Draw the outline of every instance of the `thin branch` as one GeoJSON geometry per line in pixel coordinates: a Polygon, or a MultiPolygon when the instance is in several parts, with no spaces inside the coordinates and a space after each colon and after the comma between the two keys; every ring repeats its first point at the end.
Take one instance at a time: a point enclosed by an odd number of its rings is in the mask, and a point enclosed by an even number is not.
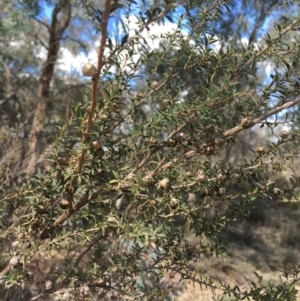
{"type": "MultiPolygon", "coordinates": [[[[161,145],[159,145],[150,151],[147,156],[143,158],[143,160],[131,171],[131,175],[133,173],[135,173],[144,166],[155,153],[164,147],[164,145],[162,142],[161,145]]],[[[166,139],[166,140],[173,137],[173,136],[179,132],[188,125],[188,122],[186,122],[184,123],[175,129],[174,129],[172,133],[170,133],[166,139]]]]}
{"type": "MultiPolygon", "coordinates": [[[[282,105],[272,109],[265,114],[253,120],[253,124],[251,127],[260,123],[264,120],[265,120],[271,116],[272,116],[280,112],[281,111],[294,106],[300,103],[300,97],[299,97],[292,101],[290,101],[282,105]]],[[[224,133],[224,137],[227,138],[234,135],[243,130],[248,129],[240,125],[229,130],[224,133]]]]}
{"type": "Polygon", "coordinates": [[[139,39],[140,37],[140,33],[152,23],[162,18],[174,8],[179,4],[175,3],[177,4],[171,4],[166,7],[166,9],[159,14],[154,18],[149,20],[143,24],[143,25],[138,31],[135,35],[128,39],[127,44],[126,42],[125,45],[120,45],[115,48],[109,55],[104,63],[109,63],[110,59],[120,50],[122,50],[126,44],[128,45],[131,42],[136,39],[139,39]]]}
{"type": "Polygon", "coordinates": [[[76,260],[74,264],[75,269],[79,264],[83,257],[102,237],[103,239],[103,235],[102,233],[98,233],[86,247],[79,255],[76,260]]]}
{"type": "MultiPolygon", "coordinates": [[[[269,117],[283,110],[294,106],[300,103],[300,97],[292,101],[288,102],[284,104],[283,105],[270,110],[270,111],[265,114],[264,115],[257,118],[253,121],[253,126],[258,124],[269,117]]],[[[248,129],[240,125],[229,130],[224,134],[224,138],[227,138],[234,135],[243,130],[248,129]]],[[[198,149],[192,149],[185,153],[182,157],[186,159],[191,157],[198,153],[198,149]]],[[[149,160],[151,152],[141,161],[141,162],[131,173],[135,172],[139,169],[149,160]]],[[[155,170],[155,174],[159,172],[163,171],[172,166],[172,162],[168,162],[158,170],[155,170]]],[[[181,188],[190,187],[196,184],[198,182],[192,182],[192,183],[181,185],[171,187],[174,189],[177,188],[181,188]]],[[[180,129],[184,128],[187,124],[188,123],[184,123],[177,129],[180,129]]],[[[157,149],[152,150],[152,152],[156,151],[160,149],[158,145],[157,149]]],[[[170,138],[174,134],[174,130],[169,136],[170,138]]],[[[213,178],[208,181],[212,181],[216,179],[215,178],[213,178]]]]}
{"type": "Polygon", "coordinates": [[[71,37],[67,35],[66,36],[62,38],[62,40],[66,40],[75,42],[75,43],[79,44],[79,45],[84,51],[86,56],[87,54],[88,56],[88,50],[86,45],[81,41],[77,39],[71,37]]]}
{"type": "MultiPolygon", "coordinates": [[[[105,9],[103,19],[101,25],[101,32],[102,34],[100,48],[99,52],[98,59],[97,69],[93,77],[93,81],[92,94],[91,104],[88,116],[87,125],[85,132],[83,133],[82,144],[86,144],[90,136],[91,131],[93,126],[93,118],[95,114],[95,111],[97,103],[98,87],[99,79],[102,68],[104,65],[104,53],[106,45],[107,35],[108,37],[107,27],[110,13],[111,5],[110,0],[106,0],[105,5],[105,9]]],[[[76,184],[79,176],[82,170],[85,160],[86,151],[84,148],[79,156],[77,170],[77,175],[73,177],[69,184],[67,200],[69,201],[68,215],[71,215],[77,209],[73,208],[73,188],[76,184]]],[[[87,203],[83,200],[82,204],[84,205],[87,203]]],[[[78,210],[82,207],[80,207],[77,210],[78,210]]],[[[87,200],[89,199],[87,196],[87,200]]]]}
{"type": "Polygon", "coordinates": [[[69,90],[84,88],[88,86],[90,86],[90,82],[86,83],[78,84],[71,85],[69,85],[63,86],[65,87],[61,89],[56,93],[51,96],[50,99],[56,99],[56,97],[69,90]]]}
{"type": "Polygon", "coordinates": [[[33,16],[33,19],[39,23],[40,24],[44,26],[44,28],[45,26],[47,30],[50,34],[50,26],[46,23],[45,22],[38,19],[37,17],[33,16]]]}
{"type": "Polygon", "coordinates": [[[9,272],[11,268],[11,264],[9,262],[8,265],[4,268],[5,269],[0,272],[0,277],[4,276],[5,275],[9,272]]]}
{"type": "Polygon", "coordinates": [[[55,220],[51,226],[44,228],[40,235],[40,238],[43,239],[49,238],[49,235],[54,231],[57,226],[61,224],[66,220],[69,218],[77,211],[85,205],[90,201],[93,195],[89,195],[87,191],[82,198],[80,200],[72,209],[73,210],[67,210],[55,220]]]}
{"type": "MultiPolygon", "coordinates": [[[[295,154],[291,154],[281,157],[274,159],[274,158],[270,160],[263,162],[261,162],[255,165],[244,168],[243,169],[244,171],[256,169],[264,165],[272,164],[283,160],[288,160],[292,158],[297,156],[296,152],[295,154]]],[[[194,181],[192,182],[187,184],[175,185],[171,186],[173,190],[174,189],[185,188],[191,187],[199,183],[198,181],[194,181]]],[[[209,182],[215,182],[217,179],[217,177],[214,177],[206,180],[209,182]]]]}
{"type": "MultiPolygon", "coordinates": [[[[93,78],[94,78],[92,90],[92,94],[91,107],[89,111],[89,114],[87,123],[87,127],[83,135],[82,144],[85,144],[88,140],[93,124],[93,119],[95,112],[97,102],[97,98],[99,78],[102,68],[105,64],[104,59],[104,52],[106,44],[107,36],[108,36],[107,29],[108,22],[111,6],[110,0],[106,0],[105,5],[105,9],[103,19],[101,25],[101,30],[102,34],[100,48],[98,57],[98,61],[97,70],[93,78]]],[[[83,150],[80,156],[77,170],[77,174],[80,174],[84,163],[85,154],[86,150],[83,150]]],[[[78,180],[76,179],[74,183],[78,180]]]]}
{"type": "MultiPolygon", "coordinates": [[[[295,28],[299,26],[300,22],[299,20],[297,20],[295,21],[280,32],[278,36],[275,38],[269,43],[259,51],[251,58],[243,65],[250,65],[256,58],[260,57],[272,46],[285,34],[295,28]]],[[[231,80],[235,79],[235,78],[243,72],[243,69],[241,69],[231,76],[231,80]]]]}
{"type": "Polygon", "coordinates": [[[44,48],[48,51],[49,51],[49,47],[38,37],[38,34],[35,34],[35,37],[44,48]]]}

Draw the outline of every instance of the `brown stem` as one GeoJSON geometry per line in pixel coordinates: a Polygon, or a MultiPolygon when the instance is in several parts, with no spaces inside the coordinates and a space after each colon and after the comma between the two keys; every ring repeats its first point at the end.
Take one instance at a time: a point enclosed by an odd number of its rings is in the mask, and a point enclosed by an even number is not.
{"type": "MultiPolygon", "coordinates": [[[[300,103],[300,97],[299,97],[294,100],[286,103],[281,106],[276,107],[273,109],[272,109],[265,114],[253,120],[253,125],[250,127],[252,127],[257,124],[258,124],[269,117],[274,115],[281,111],[294,106],[300,103]]],[[[236,134],[241,131],[246,129],[246,128],[240,125],[229,130],[224,133],[224,137],[227,138],[236,134]]]]}
{"type": "MultiPolygon", "coordinates": [[[[93,119],[95,112],[97,101],[98,88],[99,78],[102,68],[105,64],[104,59],[104,52],[107,38],[108,34],[107,31],[107,27],[111,6],[110,0],[105,0],[105,10],[103,18],[101,25],[101,32],[102,34],[100,48],[98,57],[98,61],[97,70],[93,78],[92,97],[91,103],[91,107],[89,111],[87,126],[83,136],[82,143],[83,145],[87,142],[90,135],[93,124],[93,119]]],[[[86,150],[83,150],[80,156],[77,171],[78,174],[80,174],[83,166],[85,154],[86,150]]]]}
{"type": "Polygon", "coordinates": [[[94,245],[103,237],[102,233],[98,233],[86,247],[79,255],[76,260],[74,264],[75,269],[79,264],[83,257],[93,246],[94,245]]]}
{"type": "MultiPolygon", "coordinates": [[[[265,53],[266,53],[268,49],[269,49],[285,34],[298,26],[299,26],[300,21],[297,20],[295,21],[280,32],[279,35],[275,38],[268,44],[259,51],[243,65],[248,66],[255,60],[255,59],[260,57],[265,53]]],[[[231,80],[235,79],[239,75],[243,72],[243,68],[241,68],[241,69],[231,76],[231,80]]]]}
{"type": "MultiPolygon", "coordinates": [[[[108,33],[107,32],[107,26],[110,12],[111,8],[111,4],[110,0],[106,0],[105,5],[105,9],[103,19],[101,25],[101,29],[102,33],[100,49],[99,51],[97,69],[94,76],[92,91],[91,107],[89,113],[88,117],[87,126],[82,139],[82,144],[86,144],[90,136],[93,124],[93,119],[97,103],[97,99],[99,78],[102,68],[105,64],[104,59],[104,52],[108,33]]],[[[82,170],[85,159],[86,150],[82,150],[82,151],[79,157],[76,176],[73,177],[69,185],[67,198],[70,204],[68,210],[61,215],[56,220],[51,226],[46,228],[41,232],[40,237],[42,239],[48,238],[49,236],[59,224],[63,223],[66,220],[75,212],[81,208],[88,203],[92,196],[87,191],[83,196],[80,201],[73,206],[73,189],[78,179],[78,177],[82,170]]]]}
{"type": "Polygon", "coordinates": [[[5,275],[9,272],[11,268],[11,264],[9,263],[0,273],[0,277],[4,276],[5,275]]]}

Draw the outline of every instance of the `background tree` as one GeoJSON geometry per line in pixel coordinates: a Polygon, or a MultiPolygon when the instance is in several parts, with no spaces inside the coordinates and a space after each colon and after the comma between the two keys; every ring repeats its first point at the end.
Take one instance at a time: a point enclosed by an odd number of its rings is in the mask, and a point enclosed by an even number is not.
{"type": "MultiPolygon", "coordinates": [[[[299,145],[297,128],[291,128],[290,132],[283,131],[269,144],[259,146],[254,153],[246,157],[238,156],[230,163],[228,153],[241,150],[234,143],[236,134],[250,132],[259,133],[263,128],[255,125],[273,128],[276,124],[267,120],[300,103],[298,82],[296,76],[299,56],[297,39],[288,45],[283,42],[284,37],[299,27],[299,20],[285,19],[272,36],[268,36],[256,47],[222,48],[218,50],[214,45],[218,40],[214,32],[216,21],[221,18],[223,9],[231,10],[231,1],[168,3],[142,3],[128,2],[121,8],[107,0],[103,9],[96,9],[94,3],[82,1],[83,6],[101,34],[97,66],[89,63],[83,69],[84,74],[92,79],[91,92],[85,91],[83,98],[74,103],[65,120],[59,122],[57,136],[47,170],[40,170],[25,183],[22,188],[3,195],[1,203],[2,224],[1,241],[8,251],[2,250],[7,262],[0,273],[6,300],[48,299],[76,300],[89,299],[159,300],[172,297],[182,290],[182,281],[186,280],[214,289],[219,288],[225,296],[232,294],[237,301],[249,297],[258,300],[275,298],[279,300],[294,300],[296,292],[297,269],[286,270],[285,277],[294,276],[293,280],[284,282],[280,286],[264,285],[259,281],[249,292],[204,278],[192,269],[192,263],[205,256],[209,257],[224,251],[221,235],[223,231],[230,228],[235,220],[247,214],[258,197],[269,196],[273,198],[290,197],[300,183],[296,177],[283,192],[270,181],[272,174],[292,165],[299,145]],[[257,82],[258,64],[275,58],[283,72],[272,74],[270,82],[257,82]],[[151,33],[152,24],[175,22],[175,29],[169,33],[156,35],[151,33]],[[143,34],[147,32],[162,43],[158,50],[149,49],[143,34]],[[122,28],[116,36],[112,30],[114,22],[120,22],[122,28]],[[193,233],[197,238],[193,243],[187,239],[187,233],[193,233]],[[119,9],[120,19],[110,17],[119,9]]],[[[58,53],[57,43],[51,53],[53,32],[49,33],[47,66],[52,66],[47,72],[46,95],[38,94],[37,109],[31,125],[31,133],[38,128],[45,132],[44,121],[39,118],[46,115],[50,83],[58,53]],[[39,105],[44,111],[39,114],[39,105]]],[[[64,21],[55,40],[60,42],[70,20],[70,1],[56,3],[53,9],[52,23],[64,21]]],[[[29,175],[36,168],[37,156],[29,165],[29,175]]],[[[31,151],[36,151],[37,141],[28,139],[28,146],[34,145],[31,151]]],[[[4,81],[11,78],[9,63],[4,81]]],[[[38,7],[27,8],[36,10],[33,19],[37,19],[38,7]]]]}
{"type": "MultiPolygon", "coordinates": [[[[92,42],[94,38],[93,32],[86,32],[85,24],[90,19],[82,9],[76,5],[76,1],[65,2],[57,1],[22,1],[18,3],[14,1],[2,1],[1,5],[2,17],[2,41],[1,50],[3,57],[3,63],[1,67],[3,71],[3,101],[1,108],[3,114],[1,139],[6,149],[2,154],[1,169],[6,179],[5,185],[10,186],[14,185],[15,181],[22,182],[25,174],[30,174],[35,172],[38,166],[42,166],[41,154],[52,144],[56,129],[55,122],[68,113],[70,108],[70,98],[76,98],[79,89],[87,85],[87,81],[83,81],[69,71],[67,76],[63,68],[66,68],[65,62],[61,60],[62,55],[67,57],[83,52],[87,52],[88,45],[84,38],[92,42]],[[47,102],[41,95],[47,93],[47,102]]],[[[96,2],[95,5],[101,4],[96,2]]]]}

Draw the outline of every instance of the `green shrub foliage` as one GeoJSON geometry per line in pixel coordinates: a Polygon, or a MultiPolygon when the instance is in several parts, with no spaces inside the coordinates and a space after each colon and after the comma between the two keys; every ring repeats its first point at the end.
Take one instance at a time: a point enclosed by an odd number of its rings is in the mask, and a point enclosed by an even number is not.
{"type": "Polygon", "coordinates": [[[192,282],[203,287],[221,290],[220,300],[295,300],[297,276],[297,269],[291,268],[283,272],[286,277],[278,286],[264,285],[260,276],[249,292],[203,277],[193,270],[193,264],[203,258],[221,254],[226,247],[219,236],[224,229],[229,229],[237,218],[247,215],[254,200],[263,196],[276,200],[290,197],[299,185],[299,179],[294,177],[284,190],[277,187],[271,179],[274,174],[293,166],[293,161],[299,151],[299,130],[293,126],[293,108],[300,102],[299,87],[299,39],[286,42],[285,37],[300,26],[300,20],[285,20],[284,24],[275,24],[275,31],[254,44],[232,47],[223,40],[222,47],[217,47],[219,42],[213,26],[231,6],[230,1],[141,1],[126,1],[122,5],[106,0],[102,10],[97,10],[91,2],[81,0],[82,7],[91,19],[90,30],[96,30],[100,42],[98,64],[91,78],[91,89],[87,89],[82,100],[73,102],[70,116],[57,126],[57,136],[48,159],[51,164],[46,170],[42,168],[21,187],[2,196],[1,205],[1,236],[3,258],[1,276],[2,297],[6,300],[162,300],[175,298],[184,288],[185,283],[192,282]],[[249,140],[249,150],[242,154],[237,140],[252,134],[257,137],[265,135],[267,129],[271,129],[272,139],[264,139],[257,147],[249,140]],[[258,73],[271,61],[277,68],[263,80],[259,79],[258,73]],[[155,24],[173,26],[168,33],[152,33],[155,24]],[[159,44],[158,48],[149,47],[145,34],[159,44]],[[187,233],[193,233],[197,238],[196,242],[187,241],[187,233]],[[121,28],[117,38],[111,29],[115,25],[121,28]],[[117,11],[122,11],[122,22],[112,15],[117,11]],[[282,130],[281,125],[289,125],[288,130],[282,130]]]}

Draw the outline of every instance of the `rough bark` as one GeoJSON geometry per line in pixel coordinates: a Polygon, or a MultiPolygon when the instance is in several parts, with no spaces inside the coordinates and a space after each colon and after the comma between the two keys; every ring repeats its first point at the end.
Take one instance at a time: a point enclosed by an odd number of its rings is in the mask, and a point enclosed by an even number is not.
{"type": "Polygon", "coordinates": [[[36,172],[37,167],[37,163],[42,151],[41,138],[42,140],[45,123],[48,118],[51,104],[50,93],[50,86],[53,75],[62,36],[69,24],[71,17],[71,7],[70,0],[63,0],[58,4],[56,5],[53,11],[49,34],[49,42],[47,59],[43,67],[39,81],[38,94],[38,102],[34,113],[32,127],[29,136],[29,141],[27,157],[29,158],[28,164],[26,170],[26,174],[32,174],[36,172]]]}

